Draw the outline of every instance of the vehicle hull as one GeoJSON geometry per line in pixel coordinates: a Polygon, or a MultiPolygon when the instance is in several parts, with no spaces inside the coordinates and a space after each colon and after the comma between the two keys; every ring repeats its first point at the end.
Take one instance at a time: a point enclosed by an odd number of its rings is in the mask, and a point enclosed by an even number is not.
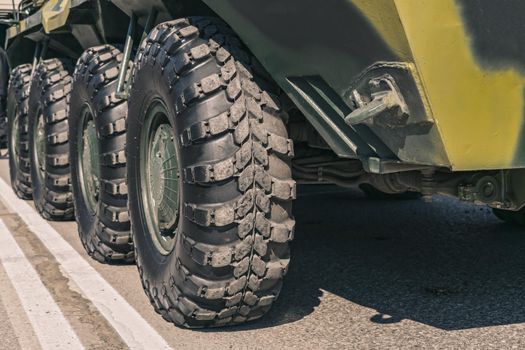
{"type": "MultiPolygon", "coordinates": [[[[467,170],[518,168],[525,166],[524,119],[525,58],[522,52],[525,42],[520,16],[525,12],[525,4],[521,1],[455,0],[324,0],[321,7],[315,0],[252,0],[204,0],[211,8],[232,25],[270,73],[299,106],[325,139],[340,155],[352,157],[352,150],[362,159],[373,155],[367,147],[357,147],[363,139],[374,152],[380,145],[374,139],[357,130],[351,130],[339,122],[345,113],[335,108],[335,113],[320,113],[316,99],[294,85],[294,78],[314,77],[327,84],[325,94],[335,93],[346,106],[351,107],[350,92],[362,83],[359,79],[369,68],[382,62],[404,62],[413,78],[426,116],[416,116],[416,120],[427,120],[433,125],[429,129],[411,128],[388,130],[371,125],[367,126],[392,153],[394,157],[404,162],[444,166],[456,171],[467,170]]],[[[389,158],[388,153],[380,153],[379,158],[389,158]]]]}

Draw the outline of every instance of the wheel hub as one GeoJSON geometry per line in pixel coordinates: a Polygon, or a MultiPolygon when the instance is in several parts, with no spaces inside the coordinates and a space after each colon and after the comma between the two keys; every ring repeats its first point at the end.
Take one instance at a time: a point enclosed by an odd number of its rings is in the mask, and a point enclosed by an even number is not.
{"type": "Polygon", "coordinates": [[[45,150],[45,129],[44,118],[41,110],[37,113],[38,117],[36,122],[35,137],[35,146],[36,158],[37,172],[41,181],[43,181],[45,176],[46,169],[45,150]]]}
{"type": "Polygon", "coordinates": [[[13,152],[15,165],[18,167],[19,149],[19,122],[18,109],[19,108],[15,107],[14,116],[12,124],[12,128],[10,136],[10,140],[12,152],[13,152]]]}
{"type": "Polygon", "coordinates": [[[80,153],[78,158],[80,161],[79,167],[82,186],[83,186],[82,191],[88,208],[92,214],[96,213],[97,206],[100,188],[100,168],[98,142],[96,128],[92,113],[88,107],[86,107],[83,112],[82,123],[83,126],[79,140],[79,151],[80,153]]]}
{"type": "Polygon", "coordinates": [[[173,128],[168,120],[166,108],[159,102],[155,102],[150,109],[146,116],[141,143],[141,177],[143,206],[145,210],[149,228],[152,238],[160,252],[166,253],[172,250],[175,243],[174,239],[178,222],[180,201],[179,180],[179,168],[173,128]]]}

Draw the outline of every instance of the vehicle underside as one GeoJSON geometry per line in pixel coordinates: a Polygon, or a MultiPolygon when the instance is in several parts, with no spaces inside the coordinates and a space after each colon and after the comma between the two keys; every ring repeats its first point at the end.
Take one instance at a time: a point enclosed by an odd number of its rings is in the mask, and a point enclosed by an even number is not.
{"type": "Polygon", "coordinates": [[[278,296],[290,261],[289,244],[295,231],[291,205],[296,196],[296,184],[334,184],[344,187],[361,186],[366,192],[392,196],[419,194],[429,202],[436,193],[491,207],[501,219],[516,222],[525,221],[525,157],[522,150],[523,109],[525,81],[520,54],[513,49],[522,37],[507,37],[521,20],[515,14],[525,6],[518,2],[500,5],[499,16],[506,16],[506,27],[498,29],[498,14],[489,0],[437,0],[417,3],[409,0],[365,1],[325,0],[320,15],[318,1],[206,0],[148,1],[134,0],[55,0],[40,2],[24,0],[1,18],[7,29],[6,47],[12,70],[7,105],[12,189],[22,198],[33,199],[39,212],[50,221],[76,219],[83,244],[90,256],[103,263],[136,261],[145,291],[159,314],[175,324],[191,327],[220,326],[260,318],[278,296]],[[487,44],[506,37],[494,48],[487,44]],[[484,31],[484,24],[495,30],[484,31]]]}

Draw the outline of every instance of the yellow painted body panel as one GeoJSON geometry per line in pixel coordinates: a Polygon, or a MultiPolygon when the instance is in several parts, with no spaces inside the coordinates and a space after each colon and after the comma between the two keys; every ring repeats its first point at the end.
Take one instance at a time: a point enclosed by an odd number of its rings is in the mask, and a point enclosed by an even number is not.
{"type": "Polygon", "coordinates": [[[523,122],[523,93],[525,85],[525,77],[515,70],[511,69],[488,71],[481,68],[474,58],[458,8],[453,0],[395,0],[420,75],[453,169],[503,168],[511,167],[520,136],[521,127],[523,122]]]}
{"type": "Polygon", "coordinates": [[[26,20],[23,20],[19,22],[19,23],[8,28],[6,32],[6,37],[9,39],[14,37],[20,33],[25,31],[27,27],[27,23],[26,20]]]}
{"type": "Polygon", "coordinates": [[[66,24],[70,12],[71,0],[50,0],[43,6],[42,11],[42,22],[44,29],[47,33],[62,26],[66,24]]]}
{"type": "Polygon", "coordinates": [[[8,40],[13,38],[19,34],[24,32],[30,27],[29,22],[31,20],[33,24],[37,23],[42,25],[46,33],[50,33],[52,31],[65,25],[69,16],[71,5],[71,0],[48,0],[38,12],[31,17],[22,20],[17,24],[10,27],[6,30],[6,37],[8,40]]]}
{"type": "Polygon", "coordinates": [[[394,0],[353,0],[352,2],[366,17],[374,26],[390,47],[399,57],[401,61],[412,61],[413,59],[409,44],[405,35],[401,21],[398,15],[394,0]]]}
{"type": "Polygon", "coordinates": [[[371,22],[385,41],[400,58],[413,62],[417,69],[416,77],[421,83],[421,92],[440,133],[452,170],[494,169],[509,168],[516,166],[513,161],[519,145],[523,121],[525,76],[513,68],[488,70],[480,66],[476,60],[472,51],[469,37],[460,14],[460,9],[454,0],[353,0],[353,2],[371,22]],[[406,38],[406,44],[399,37],[406,38]]]}

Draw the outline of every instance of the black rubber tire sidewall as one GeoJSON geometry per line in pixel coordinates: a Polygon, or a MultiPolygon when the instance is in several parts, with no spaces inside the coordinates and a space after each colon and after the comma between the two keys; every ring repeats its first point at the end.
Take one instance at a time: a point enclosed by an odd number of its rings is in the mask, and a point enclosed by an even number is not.
{"type": "Polygon", "coordinates": [[[10,176],[11,185],[17,196],[23,199],[32,199],[32,193],[31,182],[26,180],[30,178],[29,169],[25,169],[28,173],[24,175],[22,167],[23,162],[28,162],[21,155],[23,145],[21,143],[21,137],[22,129],[27,129],[27,111],[28,93],[30,82],[29,78],[31,73],[31,66],[27,64],[16,67],[12,72],[7,101],[7,141],[9,158],[10,176]],[[18,134],[18,146],[20,154],[16,156],[12,148],[11,139],[13,131],[18,134]],[[13,130],[14,114],[18,110],[18,129],[15,131],[13,130]],[[27,78],[27,82],[23,81],[27,78]]]}
{"type": "MultiPolygon", "coordinates": [[[[141,204],[143,200],[140,171],[141,167],[140,150],[140,145],[142,126],[148,108],[156,99],[166,106],[171,125],[175,126],[173,105],[168,87],[162,84],[163,80],[158,71],[146,66],[133,84],[140,87],[129,102],[128,135],[127,139],[128,183],[130,189],[128,203],[131,212],[141,216],[132,216],[132,225],[133,239],[135,243],[135,249],[139,251],[136,255],[141,257],[141,265],[145,273],[153,280],[163,280],[168,269],[160,266],[174,266],[173,261],[176,257],[177,241],[174,248],[170,253],[165,255],[160,252],[153,241],[148,229],[144,211],[141,204]]],[[[185,194],[181,190],[181,203],[185,194]]],[[[180,217],[179,224],[179,229],[182,221],[180,217]]],[[[177,155],[180,160],[180,154],[177,155]]]]}
{"type": "MultiPolygon", "coordinates": [[[[77,223],[79,226],[79,233],[83,241],[95,234],[96,225],[98,220],[97,214],[100,209],[98,202],[95,213],[91,213],[86,202],[80,177],[79,154],[79,135],[82,131],[83,126],[82,113],[83,107],[88,106],[93,111],[92,101],[84,84],[77,84],[75,81],[70,102],[69,127],[69,134],[71,177],[72,188],[74,195],[75,207],[77,223]]],[[[94,122],[97,123],[97,118],[93,116],[94,122]]]]}
{"type": "Polygon", "coordinates": [[[34,166],[36,163],[36,153],[34,150],[34,145],[36,134],[35,125],[37,122],[38,115],[36,113],[39,109],[44,108],[42,102],[38,99],[30,97],[29,106],[30,112],[28,116],[29,153],[31,166],[31,173],[33,194],[33,198],[35,206],[40,213],[43,213],[44,209],[45,201],[44,197],[45,193],[45,184],[41,180],[37,173],[39,170],[34,166]]]}

